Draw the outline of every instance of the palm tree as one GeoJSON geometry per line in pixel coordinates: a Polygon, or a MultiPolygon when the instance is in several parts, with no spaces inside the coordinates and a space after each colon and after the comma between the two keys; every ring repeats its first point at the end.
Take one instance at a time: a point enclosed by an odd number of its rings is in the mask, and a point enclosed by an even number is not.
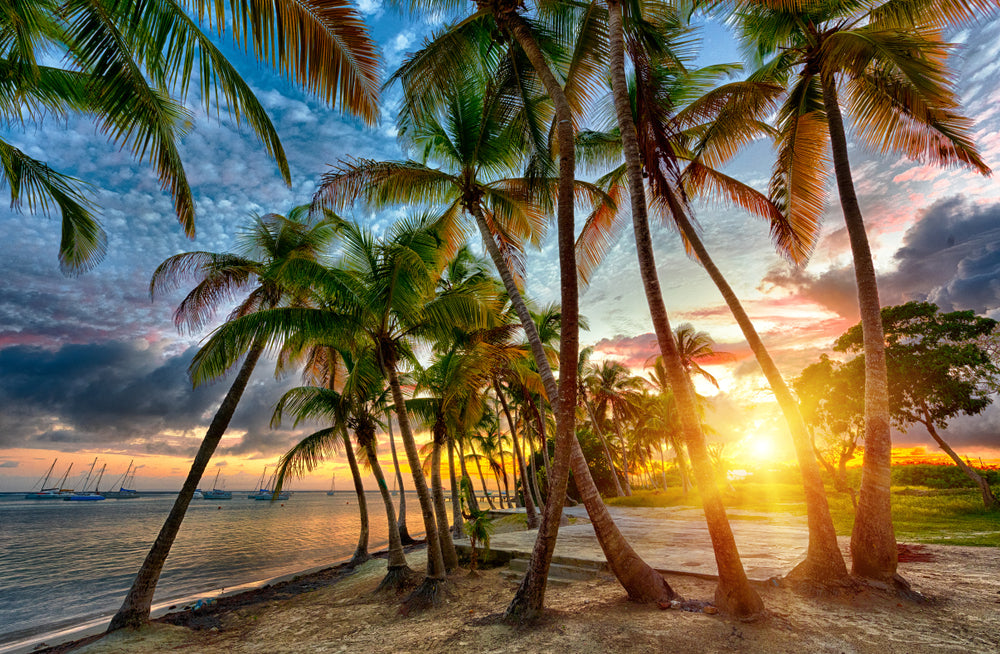
{"type": "Polygon", "coordinates": [[[772,198],[792,217],[818,219],[824,207],[824,185],[832,151],[833,169],[852,252],[865,345],[865,453],[858,509],[852,532],[852,572],[861,576],[891,583],[896,579],[897,551],[892,523],[889,488],[891,444],[885,354],[876,277],[864,222],[852,179],[840,94],[846,93],[855,131],[863,145],[883,153],[893,152],[943,165],[963,165],[987,175],[990,171],[971,141],[971,123],[959,113],[947,63],[948,45],[941,41],[941,29],[952,22],[968,22],[977,14],[975,3],[914,2],[903,11],[890,2],[860,5],[844,2],[790,4],[755,0],[739,4],[736,18],[745,42],[765,64],[757,74],[762,78],[787,84],[788,92],[778,115],[779,150],[770,188],[772,198]]]}
{"type": "Polygon", "coordinates": [[[599,378],[592,374],[593,368],[589,362],[594,350],[593,346],[581,349],[578,359],[578,400],[584,407],[587,413],[594,431],[600,440],[615,487],[616,496],[624,496],[625,493],[621,486],[609,448],[604,433],[602,422],[598,418],[589,396],[589,389],[594,387],[599,378]]]}
{"type": "MultiPolygon", "coordinates": [[[[758,594],[749,585],[713,475],[693,392],[672,333],[658,278],[649,226],[643,169],[638,136],[628,93],[625,62],[625,34],[621,0],[607,0],[610,64],[610,73],[615,109],[625,156],[633,226],[641,277],[661,355],[680,411],[681,423],[712,538],[719,575],[716,601],[722,609],[742,617],[757,615],[764,609],[758,594]]],[[[662,180],[660,196],[675,215],[684,212],[683,195],[674,191],[680,184],[676,163],[670,159],[664,159],[653,169],[646,169],[649,175],[662,180]]],[[[638,47],[630,50],[633,60],[640,59],[644,53],[638,47]]],[[[656,144],[670,153],[669,144],[661,142],[656,144]]]]}
{"type": "Polygon", "coordinates": [[[377,361],[388,379],[396,415],[421,508],[426,533],[428,562],[425,579],[405,601],[410,609],[437,602],[440,585],[445,579],[445,568],[431,497],[421,470],[420,460],[407,412],[399,376],[400,367],[411,357],[410,345],[419,337],[446,338],[456,325],[473,327],[485,323],[488,310],[481,298],[462,290],[434,293],[444,261],[440,230],[449,228],[420,218],[401,221],[393,225],[380,241],[362,227],[348,222],[343,229],[343,250],[340,264],[328,270],[315,265],[307,274],[299,274],[319,293],[336,301],[330,308],[282,308],[244,317],[220,327],[194,362],[196,372],[207,373],[226,365],[240,348],[259,339],[281,341],[293,336],[331,342],[365,340],[374,350],[377,361]]]}
{"type": "Polygon", "coordinates": [[[349,564],[356,565],[368,559],[367,546],[367,506],[358,468],[347,432],[348,427],[353,430],[359,447],[364,453],[367,464],[375,478],[385,507],[388,524],[389,556],[387,573],[378,590],[399,590],[411,584],[414,574],[406,562],[392,498],[377,456],[375,435],[378,424],[377,418],[384,410],[388,393],[384,378],[369,347],[362,346],[357,352],[344,351],[336,352],[327,347],[313,347],[312,363],[318,360],[326,365],[306,365],[306,376],[324,382],[324,386],[305,386],[288,390],[276,406],[271,424],[279,424],[286,413],[294,414],[296,426],[301,420],[323,418],[333,423],[332,427],[318,431],[306,437],[282,457],[276,476],[275,493],[279,491],[287,474],[301,475],[315,467],[338,447],[341,435],[358,491],[359,509],[362,513],[362,540],[349,564]],[[338,360],[346,369],[346,378],[338,383],[336,372],[338,360]]]}
{"type": "MultiPolygon", "coordinates": [[[[227,3],[222,0],[174,2],[74,2],[67,0],[14,0],[0,16],[0,31],[6,35],[0,48],[0,61],[16,92],[3,94],[0,105],[3,115],[22,126],[48,115],[89,114],[107,139],[131,151],[134,157],[154,164],[162,186],[171,192],[177,217],[189,237],[194,235],[194,201],[177,146],[192,116],[184,105],[197,70],[200,94],[206,110],[225,106],[238,123],[247,122],[276,161],[286,183],[290,183],[288,166],[277,133],[255,95],[224,56],[184,10],[184,5],[211,19],[221,34],[229,18],[236,42],[270,64],[325,100],[373,122],[378,116],[378,55],[357,10],[348,3],[319,0],[278,0],[276,12],[258,3],[227,3]],[[55,52],[64,55],[65,67],[45,65],[55,52]]],[[[106,237],[79,182],[48,167],[5,140],[0,140],[0,165],[11,192],[11,205],[46,212],[52,204],[61,213],[63,225],[59,256],[63,269],[78,273],[98,263],[106,250],[106,237]]]]}
{"type": "Polygon", "coordinates": [[[621,452],[622,470],[625,483],[624,494],[631,496],[629,472],[628,450],[621,426],[624,420],[634,414],[635,406],[639,399],[644,382],[640,377],[633,376],[628,368],[620,362],[611,360],[604,360],[590,370],[587,379],[595,406],[595,418],[597,423],[604,422],[609,407],[611,411],[611,421],[621,452]]]}
{"type": "MultiPolygon", "coordinates": [[[[676,16],[663,16],[661,5],[642,6],[660,21],[647,19],[640,27],[648,27],[664,21],[666,27],[640,38],[630,37],[629,50],[636,72],[632,109],[640,138],[639,149],[645,171],[650,171],[649,184],[654,208],[679,229],[690,253],[703,265],[733,314],[775,394],[790,430],[802,473],[811,539],[806,557],[791,574],[830,584],[844,578],[847,573],[837,541],[818,467],[814,459],[808,431],[792,395],[733,290],[711,258],[691,220],[674,199],[678,177],[688,197],[710,194],[742,207],[768,221],[772,237],[780,253],[795,263],[805,263],[818,235],[818,222],[807,216],[786,217],[763,194],[716,170],[746,143],[773,130],[757,117],[774,110],[780,86],[759,80],[733,82],[710,88],[723,75],[734,70],[734,65],[721,65],[692,70],[685,68],[686,50],[690,44],[688,30],[676,16]],[[688,162],[678,174],[676,159],[688,162]]],[[[580,136],[601,165],[621,158],[620,129],[600,133],[589,132],[580,136]]],[[[617,222],[584,227],[584,231],[606,232],[604,238],[581,237],[581,241],[600,244],[582,251],[584,270],[589,270],[613,242],[617,222]]],[[[612,197],[617,197],[625,176],[624,164],[603,177],[612,197]]]]}
{"type": "MultiPolygon", "coordinates": [[[[238,252],[232,253],[189,252],[170,257],[157,268],[150,283],[150,291],[153,296],[176,287],[182,279],[193,277],[199,281],[175,310],[176,327],[193,331],[207,324],[217,307],[242,297],[230,316],[230,320],[281,305],[291,299],[288,288],[282,285],[281,278],[286,268],[295,267],[299,262],[314,260],[333,237],[340,221],[331,215],[320,221],[309,221],[306,207],[296,207],[285,217],[275,214],[256,217],[238,236],[238,252]]],[[[233,356],[226,366],[218,368],[211,377],[220,376],[245,354],[244,362],[208,429],[181,490],[149,553],[141,566],[125,600],[108,627],[108,631],[139,626],[148,620],[153,596],[160,573],[200,479],[225,431],[265,346],[263,341],[248,341],[233,356]]],[[[195,384],[203,380],[195,376],[195,384]]]]}
{"type": "Polygon", "coordinates": [[[398,460],[392,428],[392,416],[394,412],[394,408],[388,405],[385,410],[387,435],[392,456],[395,477],[399,493],[399,508],[397,516],[397,525],[403,545],[409,545],[417,542],[408,534],[406,519],[405,488],[401,471],[398,460]]]}

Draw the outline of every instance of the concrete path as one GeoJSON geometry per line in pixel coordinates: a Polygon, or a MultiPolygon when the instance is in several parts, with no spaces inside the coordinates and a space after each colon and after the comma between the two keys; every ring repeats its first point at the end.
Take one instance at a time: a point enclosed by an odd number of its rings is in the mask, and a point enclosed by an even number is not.
{"type": "MultiPolygon", "coordinates": [[[[718,576],[708,530],[701,510],[689,508],[638,508],[608,507],[622,533],[639,555],[656,570],[714,578],[718,576]]],[[[730,510],[728,514],[746,572],[751,580],[762,581],[787,574],[805,556],[808,540],[806,517],[788,514],[758,513],[730,510]]],[[[554,558],[554,563],[607,563],[590,523],[584,506],[580,505],[563,510],[571,522],[560,527],[554,558]]],[[[495,534],[491,540],[491,550],[501,559],[530,557],[537,532],[533,530],[495,534]]]]}

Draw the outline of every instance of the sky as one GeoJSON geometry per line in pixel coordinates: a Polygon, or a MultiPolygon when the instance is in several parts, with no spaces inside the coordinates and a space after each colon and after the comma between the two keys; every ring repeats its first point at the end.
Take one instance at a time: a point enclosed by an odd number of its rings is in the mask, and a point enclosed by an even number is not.
{"type": "MultiPolygon", "coordinates": [[[[287,187],[257,141],[226,116],[206,116],[195,98],[188,100],[197,117],[179,147],[197,202],[197,237],[186,239],[148,163],[139,163],[104,140],[86,117],[50,118],[24,129],[7,127],[3,137],[32,155],[91,184],[109,240],[109,255],[96,269],[75,278],[62,275],[57,262],[59,219],[0,208],[0,441],[0,492],[30,488],[58,456],[60,471],[72,461],[77,471],[98,457],[108,463],[108,475],[122,474],[132,458],[139,467],[138,488],[177,489],[230,380],[192,389],[185,369],[208,331],[178,334],[171,319],[181,291],[150,300],[148,285],[152,271],[165,257],[191,250],[228,251],[243,220],[254,214],[281,213],[309,201],[321,174],[346,156],[393,160],[403,156],[395,137],[396,90],[386,93],[380,124],[372,128],[336,113],[220,40],[220,45],[254,89],[277,128],[291,165],[292,187],[287,187]]],[[[968,309],[1000,319],[1000,187],[993,178],[867,153],[851,140],[851,162],[874,253],[883,305],[927,299],[947,310],[968,309]]],[[[858,320],[853,272],[842,217],[831,193],[820,242],[808,266],[795,269],[773,253],[764,224],[724,205],[694,205],[704,241],[746,307],[787,380],[830,349],[835,338],[858,320]]],[[[714,396],[718,438],[732,443],[731,452],[788,454],[787,436],[750,352],[708,276],[684,255],[677,235],[663,227],[654,227],[654,243],[665,300],[674,326],[687,322],[710,334],[728,355],[707,365],[722,387],[714,396]]],[[[581,310],[590,324],[581,341],[597,348],[599,356],[622,359],[640,373],[655,349],[631,238],[626,234],[610,252],[581,298],[581,310]]],[[[310,428],[268,427],[274,402],[298,377],[275,379],[266,361],[258,368],[206,477],[221,466],[229,488],[250,488],[263,469],[310,428]]],[[[1000,22],[994,19],[953,35],[959,95],[986,163],[1000,168],[1000,22]]],[[[382,49],[384,70],[391,71],[438,26],[433,20],[401,18],[382,7],[381,0],[362,0],[360,7],[382,49]]],[[[944,435],[960,453],[1000,457],[1000,408],[994,405],[981,415],[954,419],[944,435]]],[[[527,292],[539,305],[559,300],[555,234],[528,258],[527,292]]],[[[774,154],[768,144],[759,142],[738,158],[726,172],[760,189],[766,189],[774,154]]],[[[711,25],[705,36],[703,64],[738,60],[738,53],[720,26],[711,25]]],[[[328,489],[331,472],[345,469],[338,461],[295,483],[296,488],[328,489]]],[[[932,441],[918,429],[894,436],[896,446],[934,449],[932,441]]],[[[403,212],[372,213],[360,209],[351,214],[380,230],[403,212]]]]}

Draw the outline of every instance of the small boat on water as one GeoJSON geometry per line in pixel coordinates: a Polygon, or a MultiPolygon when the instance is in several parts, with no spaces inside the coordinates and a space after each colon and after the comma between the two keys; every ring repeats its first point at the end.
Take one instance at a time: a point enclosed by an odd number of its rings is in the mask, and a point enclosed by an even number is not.
{"type": "Polygon", "coordinates": [[[39,490],[30,492],[25,495],[25,499],[30,500],[39,500],[64,499],[73,493],[72,489],[62,488],[72,469],[72,462],[60,480],[55,486],[47,487],[48,483],[58,459],[56,457],[39,485],[39,490]]]}
{"type": "Polygon", "coordinates": [[[327,496],[334,496],[335,494],[335,472],[334,474],[331,481],[331,487],[329,491],[326,492],[327,496]]]}
{"type": "Polygon", "coordinates": [[[290,491],[282,490],[279,493],[275,494],[273,489],[275,485],[276,470],[269,478],[266,485],[263,480],[266,473],[266,466],[265,471],[258,484],[259,490],[255,493],[248,496],[249,499],[260,501],[267,501],[288,500],[290,497],[290,491]]]}
{"type": "Polygon", "coordinates": [[[192,499],[200,500],[205,499],[203,492],[199,489],[196,489],[193,494],[192,499]]]}
{"type": "Polygon", "coordinates": [[[233,496],[231,491],[228,491],[221,488],[219,482],[221,470],[219,468],[211,491],[202,491],[203,498],[211,500],[231,500],[233,496]]]}
{"type": "Polygon", "coordinates": [[[81,491],[72,493],[63,498],[67,501],[82,501],[89,502],[106,500],[106,498],[98,492],[99,485],[106,468],[106,464],[103,465],[98,475],[92,491],[88,490],[89,485],[93,474],[94,467],[96,466],[97,458],[95,458],[83,482],[81,491]]]}
{"type": "Polygon", "coordinates": [[[114,499],[131,499],[141,497],[141,494],[133,488],[134,484],[134,480],[137,470],[133,468],[133,461],[130,461],[129,465],[126,471],[112,487],[118,486],[118,490],[106,491],[102,494],[105,498],[114,499]]]}

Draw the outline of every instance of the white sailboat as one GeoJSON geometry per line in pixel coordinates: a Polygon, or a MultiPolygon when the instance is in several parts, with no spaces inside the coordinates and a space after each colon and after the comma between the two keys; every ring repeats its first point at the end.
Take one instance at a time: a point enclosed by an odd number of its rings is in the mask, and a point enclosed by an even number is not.
{"type": "Polygon", "coordinates": [[[288,500],[290,497],[290,492],[283,489],[276,496],[273,490],[275,485],[276,470],[268,479],[266,485],[263,481],[264,475],[262,476],[258,491],[248,498],[260,501],[265,501],[288,500]]]}
{"type": "Polygon", "coordinates": [[[334,496],[335,494],[335,473],[334,473],[331,480],[331,487],[329,491],[327,491],[327,495],[330,496],[334,496]]]}
{"type": "Polygon", "coordinates": [[[32,500],[36,500],[63,499],[73,492],[71,489],[64,489],[63,486],[72,468],[72,462],[68,467],[66,472],[57,484],[51,487],[47,486],[48,483],[58,459],[56,457],[39,485],[39,490],[30,492],[25,495],[25,499],[32,500]]]}
{"type": "Polygon", "coordinates": [[[134,481],[137,470],[133,468],[134,459],[129,465],[125,472],[111,488],[118,487],[118,489],[104,492],[102,495],[107,498],[120,499],[131,499],[141,497],[140,493],[134,489],[134,481]]]}
{"type": "Polygon", "coordinates": [[[203,498],[213,500],[231,500],[233,496],[231,491],[228,491],[221,488],[219,483],[221,468],[218,468],[216,477],[214,481],[212,490],[208,491],[202,491],[203,498]]]}
{"type": "Polygon", "coordinates": [[[102,478],[107,464],[103,465],[96,480],[93,491],[89,491],[88,489],[97,460],[96,456],[84,480],[81,491],[72,493],[63,498],[68,501],[101,501],[107,498],[97,492],[101,478],[102,478]]]}

